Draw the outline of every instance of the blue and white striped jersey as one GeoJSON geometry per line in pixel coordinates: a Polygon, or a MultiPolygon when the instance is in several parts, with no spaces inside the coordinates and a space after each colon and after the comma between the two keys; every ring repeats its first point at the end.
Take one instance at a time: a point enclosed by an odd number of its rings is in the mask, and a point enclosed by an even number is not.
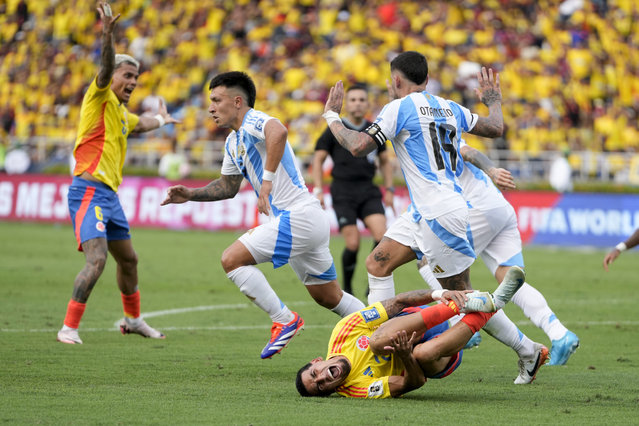
{"type": "Polygon", "coordinates": [[[459,149],[460,133],[469,131],[477,124],[478,116],[466,108],[452,101],[435,96],[425,91],[412,93],[403,98],[392,101],[384,107],[372,126],[377,125],[383,135],[375,134],[375,129],[369,128],[368,132],[376,139],[387,138],[392,142],[409,190],[413,219],[418,222],[421,218],[432,219],[456,209],[466,206],[456,174],[458,164],[462,161],[459,149]]]}
{"type": "MultiPolygon", "coordinates": [[[[260,111],[251,109],[246,114],[238,131],[232,131],[228,136],[225,143],[225,150],[221,174],[226,175],[243,175],[249,182],[258,197],[261,188],[266,156],[266,149],[264,129],[267,122],[274,118],[260,111]]],[[[297,165],[294,153],[290,145],[287,141],[283,156],[275,174],[272,191],[269,198],[271,209],[275,217],[283,210],[288,210],[293,206],[317,202],[316,198],[309,193],[302,175],[297,165]]]]}
{"type": "Polygon", "coordinates": [[[494,184],[488,175],[472,164],[468,162],[464,162],[463,166],[458,174],[459,181],[462,188],[464,198],[470,203],[471,207],[482,211],[486,211],[500,207],[509,204],[500,191],[494,184]]]}

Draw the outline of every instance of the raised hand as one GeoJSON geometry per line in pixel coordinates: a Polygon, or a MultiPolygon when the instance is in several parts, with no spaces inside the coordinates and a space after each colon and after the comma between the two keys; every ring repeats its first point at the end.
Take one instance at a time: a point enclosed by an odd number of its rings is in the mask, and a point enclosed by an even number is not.
{"type": "Polygon", "coordinates": [[[107,2],[99,2],[97,8],[101,20],[103,24],[103,31],[110,33],[112,33],[115,26],[116,21],[118,20],[121,15],[119,14],[114,17],[110,6],[107,2]]]}
{"type": "Polygon", "coordinates": [[[161,97],[159,100],[158,111],[158,112],[164,119],[166,124],[171,124],[180,123],[182,122],[174,118],[167,112],[167,108],[165,103],[163,99],[161,97]]]}
{"type": "Polygon", "coordinates": [[[325,113],[331,111],[335,112],[339,114],[341,111],[344,95],[344,89],[342,81],[340,80],[330,89],[328,97],[326,102],[324,111],[325,113]]]}
{"type": "Polygon", "coordinates": [[[479,83],[479,87],[475,89],[476,94],[481,102],[488,106],[492,105],[496,102],[501,102],[502,97],[501,92],[499,78],[499,74],[490,68],[488,70],[483,66],[480,72],[477,73],[477,78],[479,83]]]}

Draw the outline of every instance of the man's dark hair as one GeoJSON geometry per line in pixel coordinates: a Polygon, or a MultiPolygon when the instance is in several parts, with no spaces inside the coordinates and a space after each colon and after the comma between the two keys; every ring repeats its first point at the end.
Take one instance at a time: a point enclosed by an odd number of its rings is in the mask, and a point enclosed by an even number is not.
{"type": "Polygon", "coordinates": [[[254,83],[250,77],[246,73],[238,71],[232,71],[220,74],[219,74],[212,79],[209,86],[209,91],[219,86],[222,86],[228,88],[236,88],[241,90],[246,95],[248,107],[254,108],[256,97],[256,88],[254,83]]]}
{"type": "Polygon", "coordinates": [[[302,381],[302,374],[311,367],[312,364],[309,362],[300,369],[297,374],[295,383],[297,390],[302,397],[308,397],[312,396],[308,391],[302,381]]]}
{"type": "Polygon", "coordinates": [[[400,54],[391,61],[391,71],[397,70],[403,73],[406,78],[417,84],[421,84],[425,82],[428,76],[428,66],[426,58],[420,53],[413,51],[408,51],[400,54]]]}
{"type": "Polygon", "coordinates": [[[364,83],[356,83],[346,89],[345,93],[347,93],[354,90],[361,90],[367,93],[368,93],[368,86],[364,83]]]}

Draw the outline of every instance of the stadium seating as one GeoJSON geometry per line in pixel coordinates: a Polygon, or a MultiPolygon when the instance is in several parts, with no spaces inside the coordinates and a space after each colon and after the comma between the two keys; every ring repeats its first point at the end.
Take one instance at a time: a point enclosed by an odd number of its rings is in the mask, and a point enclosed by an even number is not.
{"type": "MultiPolygon", "coordinates": [[[[144,66],[129,108],[139,114],[153,109],[151,93],[164,97],[172,113],[183,119],[184,125],[149,133],[150,146],[169,147],[169,143],[157,145],[157,138],[176,139],[182,148],[197,146],[202,141],[223,139],[225,134],[207,116],[207,82],[215,73],[236,69],[246,70],[257,81],[258,108],[279,118],[290,128],[290,141],[301,156],[309,154],[324,124],[320,116],[329,87],[341,78],[347,85],[356,81],[371,84],[377,108],[387,102],[385,86],[389,59],[401,50],[419,50],[429,58],[430,73],[429,90],[483,112],[473,93],[474,71],[479,63],[500,70],[507,132],[501,144],[529,156],[548,150],[635,152],[639,144],[639,32],[633,23],[639,19],[639,6],[632,0],[583,2],[582,9],[569,9],[569,3],[548,0],[429,2],[427,9],[418,2],[386,1],[353,2],[300,0],[236,1],[212,0],[186,0],[175,2],[133,0],[113,5],[121,15],[116,36],[117,50],[137,57],[144,66]]],[[[73,142],[83,92],[97,72],[100,27],[93,3],[64,0],[10,0],[0,5],[0,140],[23,141],[33,136],[73,142]]],[[[480,148],[492,148],[492,141],[473,140],[480,148]]]]}

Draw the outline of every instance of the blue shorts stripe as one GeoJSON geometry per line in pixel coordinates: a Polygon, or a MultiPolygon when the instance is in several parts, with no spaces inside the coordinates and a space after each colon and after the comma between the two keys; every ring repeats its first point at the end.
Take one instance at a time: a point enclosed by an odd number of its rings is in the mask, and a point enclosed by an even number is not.
{"type": "Polygon", "coordinates": [[[328,281],[336,280],[337,278],[336,270],[334,264],[335,263],[332,263],[330,268],[326,271],[320,275],[308,274],[316,278],[328,281]]]}
{"type": "Polygon", "coordinates": [[[466,240],[451,233],[442,226],[439,223],[435,218],[430,220],[426,220],[426,222],[437,237],[452,249],[472,258],[477,258],[469,242],[466,240]]]}
{"type": "Polygon", "coordinates": [[[524,268],[524,261],[522,253],[521,252],[502,263],[501,262],[500,266],[518,266],[522,268],[524,268]]]}
{"type": "Polygon", "coordinates": [[[282,211],[280,218],[277,238],[272,261],[275,269],[285,265],[289,262],[292,246],[292,238],[290,218],[290,211],[282,211]]]}
{"type": "Polygon", "coordinates": [[[75,176],[69,189],[67,200],[72,223],[80,249],[83,242],[96,238],[105,238],[109,241],[130,239],[129,225],[116,192],[103,183],[90,181],[75,176]],[[92,193],[91,199],[83,197],[88,193],[92,193]]]}

